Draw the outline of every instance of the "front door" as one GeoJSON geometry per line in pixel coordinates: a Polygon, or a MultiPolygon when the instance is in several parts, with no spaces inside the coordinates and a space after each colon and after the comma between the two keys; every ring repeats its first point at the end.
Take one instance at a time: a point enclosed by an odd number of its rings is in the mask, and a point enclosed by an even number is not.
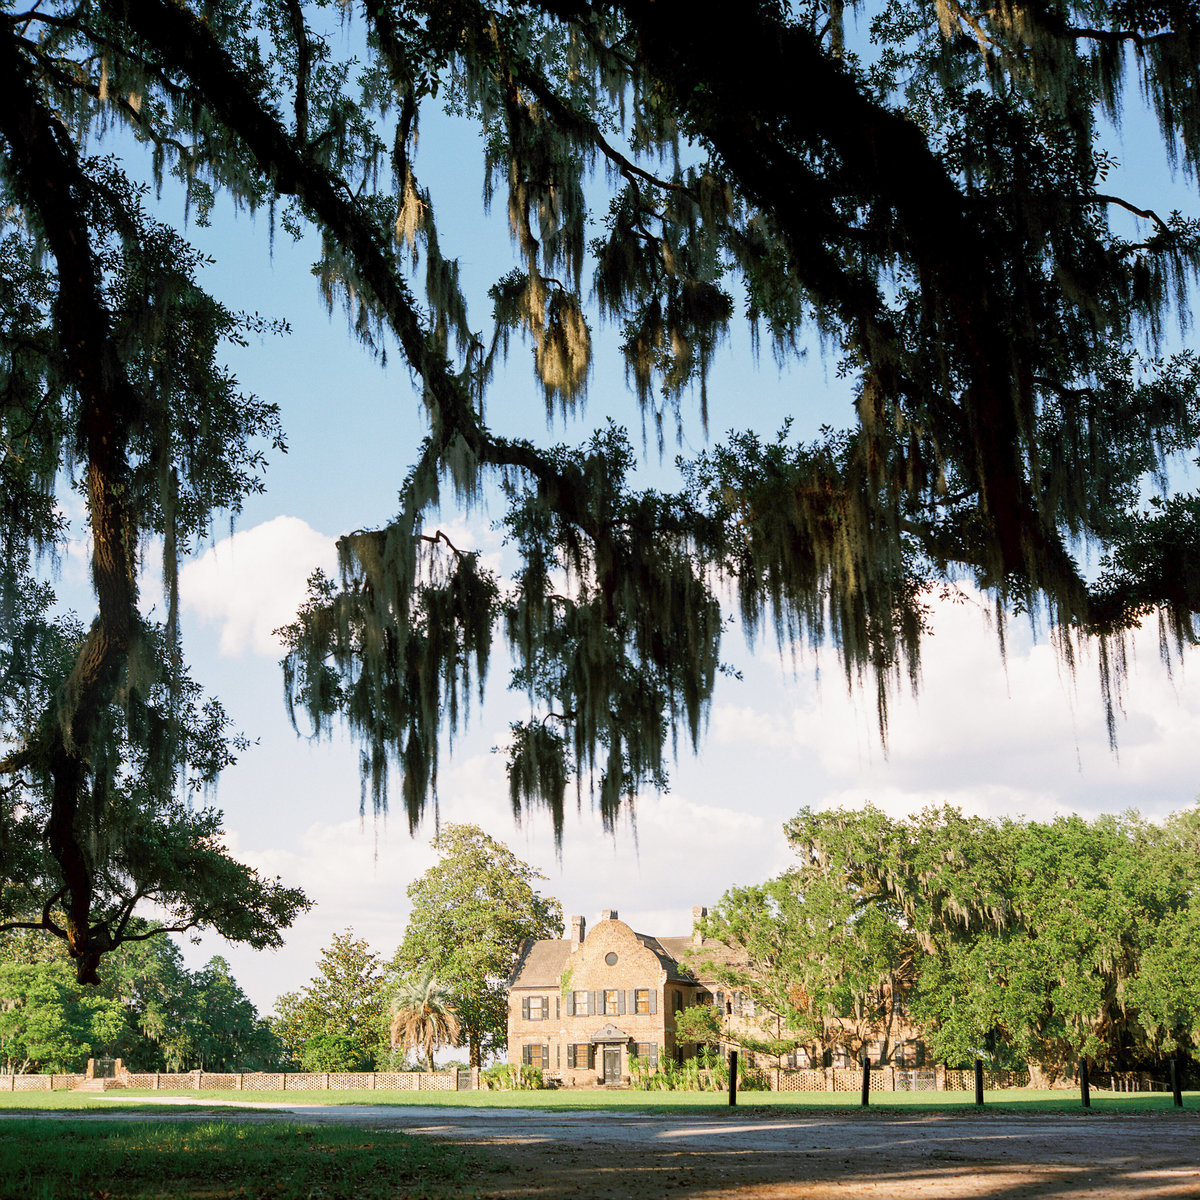
{"type": "Polygon", "coordinates": [[[615,1047],[605,1047],[603,1053],[603,1082],[608,1083],[620,1083],[620,1048],[615,1047]]]}

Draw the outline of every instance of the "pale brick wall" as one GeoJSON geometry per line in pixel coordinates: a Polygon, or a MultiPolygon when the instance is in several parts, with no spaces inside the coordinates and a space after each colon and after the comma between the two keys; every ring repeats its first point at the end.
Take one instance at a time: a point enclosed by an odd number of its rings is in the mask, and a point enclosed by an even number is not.
{"type": "Polygon", "coordinates": [[[543,1071],[573,1086],[599,1082],[603,1068],[603,1046],[596,1045],[594,1065],[570,1064],[569,1046],[588,1046],[593,1035],[609,1023],[628,1035],[628,1041],[618,1045],[620,1077],[629,1076],[629,1054],[640,1044],[674,1053],[674,995],[681,992],[688,1004],[695,1003],[696,985],[672,981],[657,954],[640,942],[632,929],[616,918],[602,919],[587,932],[581,945],[567,954],[558,980],[530,982],[520,975],[509,995],[508,1047],[510,1064],[526,1062],[526,1046],[543,1046],[543,1071]],[[644,993],[643,1004],[652,1011],[637,1013],[639,991],[644,993]],[[546,1017],[534,1018],[532,1012],[545,1011],[546,1017]]]}

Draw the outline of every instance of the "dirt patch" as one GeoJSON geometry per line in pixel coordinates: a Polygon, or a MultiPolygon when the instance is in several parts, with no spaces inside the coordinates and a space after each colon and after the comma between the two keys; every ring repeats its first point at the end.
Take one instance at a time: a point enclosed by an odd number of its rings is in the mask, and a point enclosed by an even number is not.
{"type": "Polygon", "coordinates": [[[606,1200],[648,1200],[686,1194],[699,1200],[830,1200],[862,1195],[910,1200],[920,1197],[1007,1200],[1041,1197],[1099,1200],[1136,1197],[1200,1199],[1200,1121],[1189,1117],[922,1119],[798,1119],[628,1118],[600,1112],[585,1119],[524,1112],[519,1129],[508,1122],[415,1130],[485,1150],[498,1169],[476,1171],[466,1194],[492,1200],[578,1196],[606,1200]]]}
{"type": "Polygon", "coordinates": [[[924,1162],[889,1163],[874,1156],[839,1156],[839,1152],[774,1155],[760,1151],[715,1155],[693,1152],[652,1153],[641,1149],[623,1152],[618,1161],[582,1161],[579,1152],[535,1150],[527,1146],[491,1146],[488,1154],[505,1165],[502,1174],[478,1173],[473,1194],[491,1200],[576,1196],[607,1200],[647,1200],[679,1194],[709,1200],[745,1200],[749,1197],[777,1200],[844,1200],[849,1196],[867,1195],[908,1200],[915,1197],[1012,1199],[1055,1196],[1063,1200],[1141,1197],[1200,1198],[1200,1170],[1176,1167],[1157,1170],[1146,1164],[1116,1170],[1081,1164],[1003,1164],[945,1152],[931,1152],[924,1162]]]}

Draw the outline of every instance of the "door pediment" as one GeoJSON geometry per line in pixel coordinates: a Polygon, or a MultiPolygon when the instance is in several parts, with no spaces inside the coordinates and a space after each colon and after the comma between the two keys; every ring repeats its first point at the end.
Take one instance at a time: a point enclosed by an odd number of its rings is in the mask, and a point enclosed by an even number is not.
{"type": "Polygon", "coordinates": [[[618,1044],[627,1042],[631,1040],[631,1035],[622,1030],[611,1023],[607,1023],[589,1037],[589,1041],[593,1044],[618,1044]]]}

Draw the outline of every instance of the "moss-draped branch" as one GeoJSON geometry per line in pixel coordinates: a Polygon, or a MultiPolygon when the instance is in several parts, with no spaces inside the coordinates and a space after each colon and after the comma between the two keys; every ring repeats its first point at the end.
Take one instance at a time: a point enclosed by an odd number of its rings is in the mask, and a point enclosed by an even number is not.
{"type": "MultiPolygon", "coordinates": [[[[1098,118],[1117,114],[1124,89],[1137,82],[1190,171],[1200,162],[1199,22],[1185,5],[891,6],[861,13],[877,50],[848,51],[839,7],[646,0],[418,3],[414,0],[363,0],[361,65],[354,82],[313,8],[294,0],[192,5],[176,0],[92,0],[4,19],[5,49],[28,95],[78,138],[111,120],[146,142],[155,171],[175,173],[202,214],[220,189],[246,206],[282,206],[284,228],[321,235],[320,285],[370,347],[398,344],[428,426],[390,526],[343,537],[340,581],[320,579],[288,635],[285,692],[319,730],[344,717],[363,744],[364,803],[386,804],[389,768],[399,767],[410,822],[436,789],[439,747],[462,724],[501,631],[532,712],[513,729],[510,780],[514,803],[547,802],[560,832],[565,795],[590,783],[606,821],[645,783],[661,784],[678,735],[699,739],[720,661],[720,586],[732,586],[746,627],[834,643],[850,679],[873,683],[882,726],[895,682],[916,683],[928,586],[968,576],[1003,608],[1046,610],[1069,657],[1072,634],[1106,637],[1101,657],[1119,677],[1121,632],[1158,607],[1178,645],[1193,636],[1198,514],[1187,496],[1145,512],[1142,491],[1197,440],[1196,363],[1186,354],[1164,363],[1134,352],[1183,307],[1200,258],[1200,223],[1112,189],[1098,118]],[[807,444],[735,433],[685,466],[675,493],[636,490],[628,438],[611,428],[581,447],[534,444],[484,422],[487,386],[516,341],[530,345],[537,391],[550,420],[577,411],[591,382],[597,318],[619,325],[625,373],[662,450],[696,392],[704,425],[710,369],[738,308],[737,292],[784,362],[815,333],[855,384],[855,423],[807,444]],[[513,242],[513,267],[492,286],[492,329],[472,325],[455,258],[444,246],[414,148],[421,112],[440,102],[481,130],[484,206],[502,197],[513,242]],[[466,507],[498,488],[521,565],[507,584],[424,528],[447,483],[466,507]],[[1083,548],[1103,557],[1102,578],[1086,579],[1077,562],[1083,548]],[[1108,222],[1112,211],[1151,221],[1147,237],[1108,222]]],[[[33,160],[13,157],[29,123],[7,136],[14,189],[37,210],[33,160]]],[[[117,461],[140,400],[112,407],[117,461]]]]}

